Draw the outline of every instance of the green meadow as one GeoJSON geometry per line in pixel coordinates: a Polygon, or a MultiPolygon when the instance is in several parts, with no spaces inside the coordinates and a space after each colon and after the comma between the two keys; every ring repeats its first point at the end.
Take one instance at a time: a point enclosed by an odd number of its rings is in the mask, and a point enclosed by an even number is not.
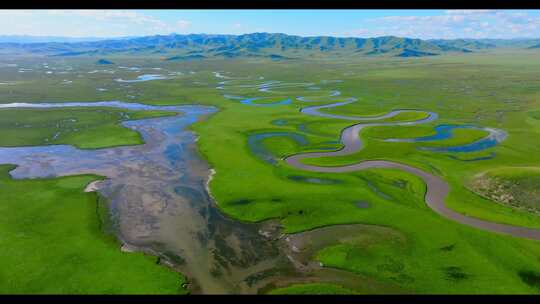
{"type": "Polygon", "coordinates": [[[143,140],[139,132],[120,126],[121,121],[160,117],[170,115],[170,112],[152,111],[128,111],[109,108],[109,109],[98,108],[82,109],[67,108],[57,109],[21,109],[0,109],[0,127],[2,134],[0,145],[5,147],[56,144],[69,144],[82,149],[95,149],[108,147],[143,144],[143,140]]]}
{"type": "Polygon", "coordinates": [[[187,292],[181,286],[185,279],[180,275],[156,264],[157,258],[139,253],[125,253],[120,251],[120,245],[108,227],[109,215],[106,202],[95,193],[85,193],[81,190],[90,182],[101,177],[88,175],[74,176],[48,179],[12,180],[7,174],[14,166],[2,165],[0,169],[0,209],[5,216],[0,220],[1,237],[0,244],[4,249],[0,254],[0,294],[175,294],[187,292]]]}
{"type": "MultiPolygon", "coordinates": [[[[305,115],[300,112],[301,107],[327,104],[357,96],[358,102],[322,111],[329,113],[354,116],[375,116],[399,109],[413,109],[438,112],[439,120],[417,126],[391,126],[371,127],[361,130],[365,148],[356,154],[341,157],[310,159],[305,163],[328,166],[340,166],[371,159],[395,161],[417,167],[442,177],[451,186],[446,204],[457,212],[490,221],[540,229],[540,217],[531,210],[531,198],[540,185],[536,168],[540,167],[540,143],[534,139],[540,137],[540,52],[516,51],[412,58],[370,58],[323,60],[286,60],[240,59],[167,62],[152,58],[110,57],[118,65],[158,68],[184,73],[171,79],[126,84],[116,83],[115,78],[134,79],[133,72],[122,70],[114,74],[88,73],[96,69],[95,58],[64,58],[48,61],[59,66],[72,66],[82,77],[71,75],[72,85],[58,85],[67,75],[42,76],[38,71],[17,74],[1,69],[0,81],[14,81],[14,85],[0,86],[0,101],[5,102],[43,102],[118,100],[162,105],[177,104],[203,104],[219,107],[219,112],[191,127],[199,136],[198,148],[202,157],[217,171],[209,187],[221,211],[234,219],[251,222],[279,219],[285,232],[293,234],[336,225],[361,224],[382,227],[402,236],[399,242],[374,230],[353,238],[338,237],[313,253],[312,258],[325,266],[375,280],[383,286],[398,286],[407,292],[422,293],[540,294],[540,242],[474,229],[443,218],[427,207],[424,201],[425,185],[419,178],[399,170],[377,169],[347,173],[312,173],[289,167],[282,158],[300,152],[338,150],[341,130],[356,122],[305,115]],[[287,82],[315,82],[322,90],[310,92],[304,88],[282,88],[273,93],[258,92],[250,88],[236,88],[229,93],[250,97],[272,97],[259,102],[271,102],[283,97],[316,96],[338,89],[342,95],[332,99],[318,97],[312,102],[293,101],[290,105],[256,107],[225,98],[213,71],[226,71],[237,77],[250,76],[287,82]],[[434,142],[384,142],[389,138],[410,138],[433,135],[438,124],[468,124],[505,130],[509,136],[500,145],[477,152],[450,153],[424,151],[419,147],[444,147],[470,143],[487,135],[482,130],[456,129],[452,138],[434,142]],[[471,186],[478,175],[485,172],[511,182],[509,193],[523,192],[518,204],[504,204],[471,186]],[[308,144],[302,144],[288,137],[278,136],[261,140],[261,148],[277,160],[273,165],[258,156],[247,142],[251,135],[269,132],[289,132],[303,136],[308,144]],[[325,84],[320,81],[337,79],[343,82],[325,84]],[[310,178],[328,181],[321,183],[305,182],[310,178]],[[359,201],[367,203],[367,207],[358,207],[359,201]]],[[[0,139],[0,146],[36,145],[65,143],[84,148],[94,148],[141,143],[140,135],[119,125],[126,112],[131,119],[154,117],[165,113],[130,113],[126,111],[87,109],[56,110],[0,110],[0,127],[6,136],[0,139]],[[58,132],[55,124],[74,117],[78,122],[61,128],[77,128],[84,131],[73,134],[63,131],[55,142],[43,142],[58,132]],[[33,125],[23,130],[20,125],[33,125]]],[[[7,222],[2,229],[11,233],[5,244],[16,244],[19,233],[28,233],[29,243],[22,241],[18,248],[4,253],[7,266],[22,252],[45,253],[60,257],[84,250],[90,243],[74,245],[71,233],[63,236],[65,245],[47,250],[32,231],[63,233],[65,225],[76,226],[97,251],[94,259],[85,260],[87,265],[113,272],[130,264],[133,281],[117,280],[111,292],[128,292],[142,274],[149,292],[179,292],[179,275],[153,264],[153,259],[136,254],[125,254],[82,221],[57,218],[53,219],[28,221],[23,228],[7,222]],[[118,259],[114,266],[105,266],[100,254],[118,259]]],[[[81,216],[87,221],[96,221],[88,211],[95,203],[95,194],[82,194],[82,188],[92,177],[71,177],[33,181],[12,181],[4,174],[1,190],[11,196],[4,213],[10,214],[9,221],[39,213],[47,202],[59,208],[54,195],[69,192],[61,197],[65,204],[79,202],[70,212],[68,217],[81,216]],[[23,183],[34,183],[32,189],[59,189],[43,199],[24,191],[23,183]],[[72,180],[69,191],[58,185],[59,180],[72,180]],[[23,203],[25,211],[7,207],[23,203]]],[[[269,293],[366,293],[335,282],[297,284],[277,289],[269,293]]],[[[25,277],[6,288],[5,293],[23,291],[47,292],[56,285],[41,277],[34,280],[25,277]]],[[[385,121],[411,121],[426,117],[424,113],[402,113],[385,121]]],[[[83,287],[92,277],[77,277],[71,277],[74,287],[59,292],[69,292],[83,287]]],[[[59,270],[50,270],[49,276],[65,281],[70,262],[59,270]]],[[[2,270],[2,278],[19,276],[23,271],[12,266],[2,270]]],[[[38,66],[42,59],[28,58],[28,66],[38,66]]],[[[41,255],[33,263],[46,263],[41,255]]],[[[100,292],[99,285],[86,292],[100,292]]],[[[32,263],[24,271],[36,270],[32,263]]]]}
{"type": "Polygon", "coordinates": [[[357,292],[340,286],[330,284],[320,283],[308,283],[306,284],[298,284],[283,288],[278,288],[271,291],[270,294],[281,295],[306,294],[304,295],[323,294],[341,295],[354,294],[357,292]]]}

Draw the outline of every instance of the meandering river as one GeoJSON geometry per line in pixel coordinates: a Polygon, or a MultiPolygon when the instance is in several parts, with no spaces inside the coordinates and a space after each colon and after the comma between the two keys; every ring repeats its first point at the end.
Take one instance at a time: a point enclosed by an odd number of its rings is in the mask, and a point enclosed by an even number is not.
{"type": "MultiPolygon", "coordinates": [[[[190,279],[193,293],[253,293],[270,284],[277,286],[285,282],[315,280],[309,272],[314,273],[318,280],[335,280],[339,277],[347,278],[342,284],[361,284],[357,276],[329,269],[321,269],[319,265],[297,260],[298,256],[279,236],[279,226],[275,223],[247,224],[232,220],[222,215],[206,190],[210,169],[198,156],[196,146],[196,135],[185,128],[217,111],[214,107],[196,106],[156,106],[116,101],[45,103],[22,103],[0,104],[0,108],[110,107],[132,110],[158,110],[176,112],[176,116],[122,122],[124,126],[141,133],[145,143],[141,145],[89,150],[83,150],[67,145],[0,148],[0,163],[18,165],[10,174],[16,179],[63,176],[90,173],[108,177],[91,186],[109,200],[115,225],[115,232],[124,244],[123,249],[145,251],[162,257],[162,262],[186,274],[190,279]]],[[[540,230],[498,224],[466,216],[449,209],[444,203],[449,186],[442,178],[414,167],[395,162],[369,160],[346,166],[328,167],[303,164],[303,160],[310,158],[345,156],[359,151],[364,147],[359,135],[366,126],[404,126],[432,122],[438,118],[437,113],[411,109],[395,110],[383,115],[367,117],[332,114],[320,111],[325,109],[349,104],[358,100],[352,97],[339,102],[341,92],[334,90],[329,93],[331,104],[303,107],[301,112],[307,115],[354,121],[352,125],[344,129],[340,138],[343,148],[338,151],[296,154],[284,159],[289,165],[303,170],[317,172],[348,172],[373,168],[392,168],[404,170],[422,178],[427,185],[426,204],[440,215],[463,224],[491,231],[540,240],[540,230]],[[403,122],[383,120],[410,111],[427,113],[421,120],[403,122]]],[[[285,88],[313,87],[314,83],[287,83],[276,81],[267,82],[242,86],[266,93],[285,88]]],[[[250,106],[285,106],[292,103],[292,99],[268,103],[256,103],[264,97],[244,97],[229,94],[229,98],[250,106]]],[[[302,141],[301,137],[287,133],[253,136],[253,144],[270,136],[286,136],[302,141]]],[[[226,86],[235,79],[215,72],[216,77],[230,80],[220,82],[218,89],[226,91],[226,86]]],[[[300,96],[295,99],[302,102],[311,102],[320,99],[300,96]]],[[[506,137],[495,131],[492,139],[499,142],[506,137]]],[[[261,150],[260,154],[272,163],[271,157],[261,150]]],[[[300,233],[293,238],[302,238],[300,233]]]]}
{"type": "MultiPolygon", "coordinates": [[[[427,189],[425,200],[426,204],[434,211],[444,217],[462,224],[489,231],[506,234],[518,237],[540,240],[540,229],[535,229],[496,223],[468,216],[454,211],[444,204],[449,191],[449,184],[440,177],[417,168],[397,162],[378,160],[365,160],[354,164],[342,166],[320,166],[304,164],[303,160],[314,158],[347,156],[359,152],[364,147],[360,135],[361,131],[366,127],[383,126],[404,126],[428,123],[434,121],[438,118],[438,114],[434,112],[410,109],[394,110],[382,115],[365,117],[333,114],[320,111],[322,110],[347,105],[359,100],[353,96],[342,101],[336,101],[336,97],[341,95],[340,91],[332,90],[326,97],[330,104],[303,107],[300,112],[307,115],[329,118],[354,121],[358,122],[342,130],[340,141],[343,146],[340,150],[327,152],[312,152],[296,154],[285,158],[286,163],[298,169],[315,172],[323,172],[342,173],[377,168],[388,168],[404,170],[419,177],[426,183],[427,189]],[[427,113],[426,117],[414,121],[398,122],[400,121],[382,122],[405,112],[420,112],[427,113]]],[[[462,126],[462,128],[475,128],[484,130],[488,132],[487,136],[472,143],[453,147],[422,148],[436,152],[467,152],[483,150],[494,146],[506,139],[507,133],[502,130],[491,128],[480,128],[472,126],[462,126]]],[[[412,139],[390,139],[395,142],[440,140],[452,137],[450,131],[458,126],[454,126],[449,128],[436,128],[437,136],[412,139]]],[[[294,84],[290,86],[281,83],[269,82],[265,84],[266,92],[270,92],[271,88],[298,86],[311,86],[311,83],[294,84]]],[[[324,96],[310,97],[301,96],[296,99],[302,102],[325,102],[324,96]]],[[[261,84],[254,86],[260,88],[261,84]]]]}

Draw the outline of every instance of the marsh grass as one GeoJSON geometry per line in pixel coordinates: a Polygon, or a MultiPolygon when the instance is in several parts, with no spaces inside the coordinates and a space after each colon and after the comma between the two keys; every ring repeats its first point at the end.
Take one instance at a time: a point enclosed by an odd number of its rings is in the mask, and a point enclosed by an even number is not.
{"type": "MultiPolygon", "coordinates": [[[[301,132],[310,144],[301,146],[287,139],[272,138],[261,143],[278,158],[303,151],[316,151],[322,147],[341,148],[336,142],[343,128],[353,123],[307,116],[299,112],[307,103],[297,102],[277,107],[254,107],[224,98],[222,91],[214,89],[221,80],[214,78],[213,71],[229,71],[236,76],[264,76],[265,80],[280,80],[288,82],[315,82],[323,91],[340,90],[342,97],[359,97],[359,102],[327,111],[356,116],[384,114],[393,109],[417,109],[437,112],[441,118],[432,124],[412,127],[381,127],[365,129],[361,134],[366,147],[358,153],[344,157],[310,159],[310,163],[330,166],[350,164],[369,159],[383,159],[405,163],[441,176],[451,185],[446,204],[457,212],[496,222],[540,228],[540,219],[534,214],[495,203],[471,191],[463,183],[479,173],[499,167],[530,167],[540,165],[540,147],[538,140],[540,124],[535,113],[540,107],[539,90],[540,54],[529,51],[513,51],[407,59],[367,58],[324,60],[297,60],[274,62],[256,59],[161,62],[145,58],[110,58],[118,65],[158,66],[186,73],[171,80],[136,83],[126,87],[112,81],[118,77],[134,77],[126,71],[114,75],[85,73],[96,68],[83,58],[65,58],[57,64],[69,64],[85,75],[75,79],[71,86],[57,86],[63,76],[55,75],[45,78],[37,72],[13,75],[5,69],[0,70],[0,81],[16,81],[16,85],[0,86],[0,98],[5,102],[79,101],[116,99],[154,104],[205,104],[220,107],[219,112],[191,127],[199,135],[198,148],[201,154],[217,172],[209,186],[221,211],[238,220],[255,222],[278,218],[287,234],[340,224],[362,224],[392,228],[405,235],[405,244],[400,247],[384,241],[372,248],[360,240],[329,245],[313,257],[328,265],[354,273],[363,274],[420,293],[540,293],[521,273],[540,273],[540,246],[538,242],[496,234],[467,227],[442,218],[424,205],[425,186],[417,177],[397,170],[373,170],[343,174],[307,173],[290,167],[281,161],[271,165],[253,155],[247,143],[250,134],[263,131],[301,132]],[[460,161],[445,154],[418,150],[418,143],[390,143],[379,140],[390,135],[403,138],[431,135],[437,123],[467,124],[504,129],[509,137],[498,146],[479,152],[450,154],[461,159],[470,159],[495,153],[493,158],[477,161],[460,161]],[[311,178],[339,180],[339,183],[315,184],[287,178],[307,175],[311,178]],[[320,84],[320,79],[341,79],[340,83],[320,84]],[[369,208],[358,208],[358,201],[369,201],[369,208]],[[107,87],[108,91],[99,93],[95,87],[107,87]],[[377,194],[374,189],[385,194],[389,200],[377,194]],[[194,81],[209,85],[192,85],[194,81]],[[287,121],[276,125],[276,120],[287,121]]],[[[278,292],[330,293],[343,291],[340,287],[314,284],[278,292]]],[[[481,132],[459,132],[451,141],[432,143],[436,145],[464,143],[482,136],[481,132]]],[[[292,97],[318,94],[301,88],[283,88],[278,94],[292,97]]],[[[254,93],[247,88],[234,90],[238,95],[254,93]]],[[[19,198],[23,190],[18,187],[11,192],[19,198]]],[[[29,59],[29,66],[40,63],[40,59],[29,59]]],[[[34,286],[48,286],[46,282],[36,281],[34,286]]],[[[12,259],[23,249],[7,254],[12,259]]],[[[420,117],[395,117],[394,119],[415,119],[420,117]]],[[[65,274],[55,270],[51,276],[65,274]]],[[[32,213],[41,210],[34,206],[32,213]]]]}
{"type": "Polygon", "coordinates": [[[84,149],[95,149],[108,147],[140,144],[144,143],[140,134],[119,124],[123,121],[168,116],[177,114],[163,111],[129,111],[110,108],[89,108],[85,109],[77,108],[49,109],[21,109],[0,109],[0,128],[2,132],[0,139],[0,145],[5,147],[62,144],[69,144],[84,149]]]}
{"type": "Polygon", "coordinates": [[[101,177],[89,175],[72,176],[48,179],[12,180],[7,173],[15,166],[4,165],[0,167],[0,209],[3,214],[10,214],[0,219],[1,232],[0,245],[5,249],[0,252],[0,294],[170,294],[187,293],[181,286],[185,279],[181,275],[161,265],[156,265],[157,258],[140,253],[126,253],[120,251],[120,245],[108,229],[108,214],[106,202],[98,198],[97,193],[84,193],[83,189],[88,183],[101,177]]]}

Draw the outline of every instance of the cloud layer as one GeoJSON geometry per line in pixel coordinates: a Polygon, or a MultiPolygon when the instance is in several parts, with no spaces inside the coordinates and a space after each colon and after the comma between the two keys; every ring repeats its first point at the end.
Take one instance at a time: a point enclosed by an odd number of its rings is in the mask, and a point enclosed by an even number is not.
{"type": "Polygon", "coordinates": [[[360,22],[362,26],[345,34],[349,36],[355,36],[368,37],[392,35],[394,36],[411,37],[426,39],[439,38],[449,39],[460,38],[515,38],[540,37],[540,17],[530,16],[527,12],[519,11],[479,10],[449,10],[440,15],[424,16],[389,16],[367,19],[360,22]]]}
{"type": "Polygon", "coordinates": [[[0,28],[5,28],[0,34],[23,35],[23,34],[40,35],[85,36],[101,36],[105,37],[114,36],[137,36],[158,34],[183,33],[188,32],[192,24],[189,20],[178,19],[174,21],[166,21],[132,10],[41,10],[37,11],[25,10],[0,10],[0,28]],[[40,33],[38,29],[47,30],[48,32],[40,33]]]}
{"type": "Polygon", "coordinates": [[[295,11],[263,12],[265,11],[245,12],[220,12],[206,11],[200,12],[170,11],[98,10],[0,10],[0,35],[35,35],[112,37],[117,36],[138,36],[176,33],[185,34],[189,33],[238,34],[263,31],[302,35],[326,35],[359,37],[396,36],[426,39],[441,38],[445,39],[464,38],[540,38],[540,14],[532,11],[506,10],[454,10],[429,12],[421,11],[404,11],[399,15],[391,15],[385,16],[385,12],[372,13],[363,10],[351,11],[343,14],[333,10],[301,13],[295,11]]]}

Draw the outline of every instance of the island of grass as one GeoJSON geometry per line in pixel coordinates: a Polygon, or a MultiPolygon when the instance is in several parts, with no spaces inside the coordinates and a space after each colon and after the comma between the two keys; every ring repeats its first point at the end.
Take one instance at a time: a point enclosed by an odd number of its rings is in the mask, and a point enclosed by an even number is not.
{"type": "Polygon", "coordinates": [[[0,146],[8,147],[59,144],[67,144],[83,149],[94,149],[118,146],[135,145],[144,143],[140,133],[125,127],[121,125],[121,121],[160,117],[178,114],[164,111],[133,111],[111,108],[78,108],[44,109],[18,108],[20,109],[0,109],[0,129],[2,133],[0,140],[0,146]]]}
{"type": "MultiPolygon", "coordinates": [[[[381,126],[380,127],[368,128],[365,132],[365,136],[368,137],[375,138],[383,140],[388,139],[410,139],[427,137],[431,137],[435,135],[433,126],[411,126],[403,127],[381,126]]],[[[446,146],[452,146],[463,145],[477,141],[489,135],[489,132],[481,129],[465,128],[453,129],[451,137],[442,140],[420,141],[416,145],[423,146],[433,147],[446,146]]]]}
{"type": "Polygon", "coordinates": [[[0,210],[4,216],[0,220],[0,227],[2,234],[0,245],[3,249],[0,253],[0,294],[183,294],[187,291],[182,287],[186,280],[183,276],[161,265],[157,265],[157,258],[140,253],[130,253],[122,252],[114,236],[107,231],[108,216],[107,203],[94,192],[88,193],[82,192],[86,185],[101,177],[85,175],[45,179],[12,180],[7,173],[15,166],[0,165],[0,210]]]}

